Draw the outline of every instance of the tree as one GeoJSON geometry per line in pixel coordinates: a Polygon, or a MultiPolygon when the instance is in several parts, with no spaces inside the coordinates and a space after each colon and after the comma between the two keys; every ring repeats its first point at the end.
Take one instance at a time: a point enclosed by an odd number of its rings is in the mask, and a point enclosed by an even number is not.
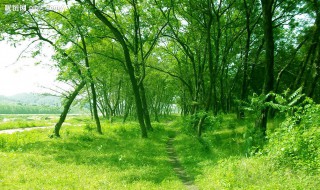
{"type": "MultiPolygon", "coordinates": [[[[266,94],[272,91],[274,87],[274,44],[273,31],[272,16],[273,0],[261,0],[263,16],[263,25],[265,44],[265,69],[264,84],[262,94],[266,94]]],[[[261,110],[261,114],[256,123],[256,127],[260,128],[260,129],[262,133],[263,137],[266,137],[267,122],[268,114],[268,107],[266,107],[261,110]]],[[[264,101],[270,101],[271,96],[270,96],[264,101]]]]}
{"type": "Polygon", "coordinates": [[[135,70],[131,59],[130,54],[129,48],[125,40],[126,40],[125,36],[121,32],[107,17],[105,17],[103,13],[97,8],[95,4],[94,4],[88,0],[84,1],[85,2],[77,1],[81,4],[89,6],[89,7],[100,21],[108,27],[120,44],[123,49],[124,56],[125,58],[126,68],[130,78],[135,99],[136,106],[138,118],[141,130],[141,134],[142,138],[147,138],[147,131],[144,120],[144,114],[138,82],[135,75],[135,70]]]}

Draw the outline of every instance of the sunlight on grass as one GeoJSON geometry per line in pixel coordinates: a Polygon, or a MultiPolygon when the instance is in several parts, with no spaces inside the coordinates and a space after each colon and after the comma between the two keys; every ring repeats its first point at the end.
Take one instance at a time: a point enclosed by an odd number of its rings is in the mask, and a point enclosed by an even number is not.
{"type": "MultiPolygon", "coordinates": [[[[195,178],[195,184],[201,189],[207,190],[216,189],[228,190],[229,189],[253,189],[251,190],[260,189],[316,189],[320,186],[319,175],[312,175],[304,171],[294,171],[285,167],[280,168],[275,166],[272,160],[268,156],[260,155],[256,155],[251,157],[247,157],[247,145],[244,136],[247,128],[252,124],[251,120],[238,121],[223,118],[222,122],[218,129],[213,128],[205,132],[201,138],[193,136],[186,132],[181,134],[176,137],[175,145],[182,164],[185,168],[187,172],[195,178]]],[[[187,131],[182,129],[188,127],[182,122],[174,124],[181,129],[178,131],[187,131]]],[[[270,123],[275,129],[280,122],[277,119],[270,123]]]]}
{"type": "MultiPolygon", "coordinates": [[[[182,166],[190,177],[195,180],[195,185],[204,190],[220,189],[315,189],[320,186],[318,181],[319,175],[283,167],[276,166],[272,159],[265,155],[251,155],[247,154],[248,149],[244,134],[252,124],[251,120],[236,121],[233,116],[227,115],[219,119],[219,123],[207,129],[200,139],[191,133],[183,119],[177,117],[165,123],[153,123],[154,131],[149,134],[149,139],[141,139],[139,126],[137,122],[128,122],[123,125],[120,121],[112,123],[102,119],[103,135],[98,135],[95,131],[94,122],[88,117],[69,117],[61,132],[62,138],[47,138],[52,133],[52,129],[41,129],[0,135],[0,189],[117,189],[173,189],[185,189],[184,185],[176,175],[168,159],[166,144],[168,137],[175,137],[173,143],[182,166]]],[[[277,128],[278,120],[270,124],[277,128]]]]}
{"type": "Polygon", "coordinates": [[[83,127],[66,127],[62,131],[62,139],[50,139],[46,136],[51,132],[48,130],[40,130],[0,136],[0,161],[1,165],[0,174],[0,189],[184,189],[183,185],[175,175],[168,161],[165,148],[166,132],[160,127],[156,125],[155,130],[158,134],[150,134],[151,138],[146,140],[139,138],[139,130],[136,123],[130,123],[123,125],[118,123],[114,125],[104,125],[103,128],[105,132],[103,136],[87,130],[83,127]]]}

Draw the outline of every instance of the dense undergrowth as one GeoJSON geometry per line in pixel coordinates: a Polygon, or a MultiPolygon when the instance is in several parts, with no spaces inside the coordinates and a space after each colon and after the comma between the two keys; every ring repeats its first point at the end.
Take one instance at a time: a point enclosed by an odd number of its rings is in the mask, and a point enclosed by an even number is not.
{"type": "Polygon", "coordinates": [[[320,174],[320,105],[309,104],[304,107],[296,111],[294,115],[287,117],[285,121],[281,123],[281,125],[270,136],[269,144],[267,146],[264,150],[264,154],[266,154],[279,166],[285,166],[297,170],[301,170],[305,171],[309,173],[313,173],[320,174]]]}
{"type": "MultiPolygon", "coordinates": [[[[267,141],[261,139],[256,135],[254,125],[254,117],[239,121],[229,115],[213,117],[209,118],[205,124],[206,133],[200,138],[190,136],[191,126],[188,131],[180,136],[180,142],[188,142],[182,146],[178,146],[180,155],[183,159],[183,163],[196,178],[196,182],[202,189],[319,189],[320,183],[318,179],[320,174],[320,106],[313,103],[310,99],[306,98],[295,105],[284,101],[282,103],[278,100],[268,103],[278,111],[278,117],[268,122],[267,141]]],[[[190,118],[185,121],[185,125],[191,124],[190,118]]],[[[298,100],[295,95],[292,100],[298,100]]]]}
{"type": "MultiPolygon", "coordinates": [[[[202,189],[271,189],[316,189],[320,186],[319,177],[319,162],[314,162],[320,154],[313,151],[319,146],[319,138],[315,141],[314,136],[320,133],[313,130],[303,132],[301,137],[301,133],[293,135],[292,131],[283,132],[287,121],[281,122],[283,119],[275,119],[269,123],[270,129],[268,132],[270,142],[257,152],[249,137],[248,131],[252,128],[254,121],[249,118],[238,122],[232,115],[226,115],[216,118],[212,118],[202,138],[190,135],[190,130],[184,130],[177,138],[176,146],[181,160],[187,171],[195,177],[195,183],[202,189]],[[300,147],[301,152],[296,152],[296,155],[286,154],[282,151],[293,151],[298,143],[287,141],[289,137],[294,141],[299,140],[305,143],[298,146],[309,146],[309,149],[304,150],[300,147]],[[311,137],[315,142],[309,143],[311,137]],[[282,153],[278,155],[278,150],[282,153]],[[309,136],[307,139],[305,135],[309,136]],[[314,157],[316,153],[318,156],[314,157]]],[[[303,128],[305,122],[303,118],[300,124],[296,128],[303,128]]],[[[308,120],[314,127],[316,122],[308,120]]],[[[188,126],[188,120],[183,123],[188,126]]],[[[317,119],[315,116],[311,118],[317,119]]]]}
{"type": "Polygon", "coordinates": [[[288,117],[283,122],[279,119],[270,122],[268,134],[269,142],[264,148],[256,151],[248,133],[253,125],[253,119],[248,118],[239,122],[233,115],[222,115],[210,118],[207,122],[202,138],[198,138],[189,126],[191,119],[178,117],[169,118],[167,122],[153,123],[155,130],[151,132],[148,139],[140,139],[138,123],[134,122],[123,124],[116,119],[116,123],[103,122],[104,135],[96,135],[94,125],[88,118],[73,118],[67,121],[70,123],[62,128],[62,139],[48,139],[52,129],[45,129],[8,135],[0,134],[0,189],[185,189],[181,181],[176,176],[168,160],[165,147],[168,136],[175,136],[174,146],[180,159],[182,165],[190,176],[195,180],[195,184],[201,189],[316,189],[320,186],[319,180],[319,106],[314,105],[304,109],[296,116],[288,117]]]}

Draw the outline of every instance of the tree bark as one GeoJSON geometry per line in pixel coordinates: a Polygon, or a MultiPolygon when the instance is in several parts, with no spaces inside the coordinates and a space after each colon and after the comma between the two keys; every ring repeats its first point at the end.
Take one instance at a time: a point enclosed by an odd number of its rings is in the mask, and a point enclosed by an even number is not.
{"type": "MultiPolygon", "coordinates": [[[[319,7],[320,2],[318,0],[314,0],[311,2],[310,0],[310,3],[312,3],[316,17],[314,25],[315,25],[315,29],[312,36],[312,42],[308,50],[308,52],[304,62],[302,64],[300,68],[294,84],[292,88],[296,89],[300,86],[301,86],[305,87],[304,88],[305,93],[307,89],[306,90],[305,84],[310,80],[311,72],[312,74],[311,68],[316,58],[317,45],[318,46],[319,45],[320,29],[320,18],[319,7]],[[303,80],[303,76],[305,76],[304,82],[303,80]]],[[[306,93],[310,95],[310,91],[306,93]]]]}
{"type": "Polygon", "coordinates": [[[127,71],[129,75],[131,84],[132,84],[132,89],[134,94],[136,106],[137,114],[141,130],[141,134],[142,138],[148,138],[147,131],[144,121],[144,117],[142,103],[139,88],[135,74],[134,68],[132,63],[129,50],[127,45],[124,39],[124,37],[118,29],[103,15],[101,11],[96,8],[89,0],[84,1],[90,6],[93,12],[99,20],[109,28],[119,42],[122,47],[125,59],[125,60],[127,71]]]}
{"type": "MultiPolygon", "coordinates": [[[[315,69],[315,73],[312,77],[311,82],[308,89],[307,90],[307,94],[309,97],[313,97],[316,86],[317,85],[320,73],[320,48],[319,44],[320,38],[320,2],[317,0],[313,0],[313,4],[314,10],[316,14],[316,19],[315,23],[316,27],[313,38],[312,45],[313,47],[314,45],[313,58],[310,65],[312,65],[315,69]]],[[[307,81],[307,77],[305,80],[305,84],[307,81]]]]}
{"type": "Polygon", "coordinates": [[[94,118],[96,123],[97,131],[99,134],[102,134],[102,131],[100,121],[98,114],[97,103],[97,97],[94,83],[92,82],[91,81],[90,85],[92,93],[92,100],[93,112],[94,118]]]}
{"type": "Polygon", "coordinates": [[[153,131],[153,127],[152,127],[150,118],[149,111],[147,104],[146,96],[145,93],[146,95],[145,89],[143,83],[141,83],[140,86],[140,91],[142,103],[143,107],[144,115],[145,122],[147,130],[152,131],[153,131]]]}
{"type": "MultiPolygon", "coordinates": [[[[265,52],[266,50],[265,59],[265,71],[264,84],[262,93],[265,94],[269,93],[273,90],[274,82],[274,42],[273,33],[272,18],[272,14],[273,0],[261,0],[262,5],[263,17],[263,25],[265,44],[265,52]]],[[[265,108],[261,110],[261,115],[258,119],[257,126],[261,131],[263,137],[266,137],[267,123],[268,111],[268,107],[265,108]]],[[[268,96],[271,97],[265,100],[265,101],[269,101],[270,99],[272,97],[268,96]]]]}
{"type": "Polygon", "coordinates": [[[92,103],[93,115],[96,123],[97,131],[100,134],[102,134],[102,131],[100,121],[98,114],[97,103],[97,96],[95,88],[95,83],[94,85],[93,77],[91,71],[89,62],[88,53],[87,51],[85,39],[78,26],[78,32],[81,38],[82,46],[83,46],[82,49],[83,52],[85,57],[85,63],[87,71],[88,76],[90,81],[89,81],[92,94],[92,103]]]}
{"type": "Polygon", "coordinates": [[[82,81],[76,88],[72,94],[67,98],[67,102],[65,103],[63,111],[60,116],[59,120],[56,124],[54,130],[54,136],[59,137],[60,137],[60,130],[62,125],[65,120],[70,108],[72,104],[72,103],[81,90],[85,85],[86,84],[85,81],[82,81]]]}
{"type": "MultiPolygon", "coordinates": [[[[213,65],[212,45],[211,38],[211,28],[213,20],[213,16],[211,12],[212,7],[211,2],[212,1],[207,1],[208,5],[209,15],[209,19],[206,28],[208,55],[209,74],[210,76],[210,84],[208,92],[207,100],[205,106],[205,112],[203,116],[195,123],[194,128],[196,127],[197,129],[197,133],[198,137],[201,137],[203,128],[204,121],[207,117],[207,113],[212,105],[212,95],[213,97],[213,101],[214,103],[212,109],[215,116],[217,113],[217,104],[216,100],[217,100],[215,83],[216,83],[215,77],[214,75],[216,71],[216,66],[213,65]]],[[[219,53],[219,47],[216,48],[216,53],[220,54],[219,53]]],[[[220,60],[218,55],[216,55],[216,56],[216,61],[220,60]]],[[[216,46],[218,46],[218,42],[216,42],[216,46]]],[[[218,36],[218,40],[216,41],[219,41],[219,33],[218,36]]],[[[217,66],[218,62],[216,62],[217,66]]]]}
{"type": "MultiPolygon", "coordinates": [[[[244,3],[246,15],[246,32],[247,32],[245,49],[243,65],[243,76],[241,89],[241,93],[240,100],[242,101],[246,101],[247,98],[248,80],[247,81],[248,76],[248,62],[249,54],[251,39],[250,19],[250,11],[246,0],[244,0],[244,3]]],[[[243,108],[242,107],[242,103],[241,101],[238,116],[239,119],[241,119],[245,117],[243,108]]]]}

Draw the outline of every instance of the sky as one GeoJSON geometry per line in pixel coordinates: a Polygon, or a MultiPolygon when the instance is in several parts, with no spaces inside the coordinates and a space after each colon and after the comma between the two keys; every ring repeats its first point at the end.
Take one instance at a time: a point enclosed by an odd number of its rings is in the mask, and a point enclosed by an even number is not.
{"type": "MultiPolygon", "coordinates": [[[[55,80],[57,76],[58,72],[55,68],[51,67],[55,64],[51,59],[51,55],[53,54],[53,50],[48,47],[44,47],[43,51],[45,55],[37,56],[36,58],[32,58],[30,53],[27,52],[22,54],[23,56],[17,61],[16,61],[20,54],[28,45],[32,41],[27,41],[23,42],[15,47],[10,45],[4,41],[0,41],[0,95],[10,96],[21,93],[40,93],[53,92],[46,88],[51,88],[56,89],[58,85],[61,87],[64,85],[55,80]],[[41,63],[37,65],[35,63],[39,62],[41,59],[41,63]]],[[[27,49],[29,52],[33,50],[33,46],[27,49]]]]}

